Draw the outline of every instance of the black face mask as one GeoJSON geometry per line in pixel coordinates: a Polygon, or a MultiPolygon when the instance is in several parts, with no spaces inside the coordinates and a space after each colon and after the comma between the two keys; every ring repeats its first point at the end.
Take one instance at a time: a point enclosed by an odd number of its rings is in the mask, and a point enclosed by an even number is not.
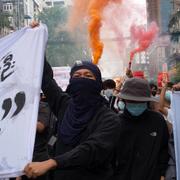
{"type": "Polygon", "coordinates": [[[99,98],[102,87],[102,85],[96,81],[91,79],[85,78],[72,78],[68,87],[68,89],[67,91],[72,98],[74,102],[74,103],[83,104],[93,101],[97,101],[96,97],[97,98],[99,98]],[[86,102],[83,101],[86,100],[86,102]]]}
{"type": "Polygon", "coordinates": [[[82,131],[86,126],[90,120],[92,120],[93,116],[95,116],[96,112],[98,109],[102,104],[104,99],[103,98],[100,94],[101,90],[101,83],[98,83],[97,81],[86,78],[72,78],[68,87],[67,91],[71,97],[71,99],[68,106],[63,119],[60,129],[59,134],[63,142],[66,144],[74,145],[78,143],[80,139],[80,134],[82,131]]]}

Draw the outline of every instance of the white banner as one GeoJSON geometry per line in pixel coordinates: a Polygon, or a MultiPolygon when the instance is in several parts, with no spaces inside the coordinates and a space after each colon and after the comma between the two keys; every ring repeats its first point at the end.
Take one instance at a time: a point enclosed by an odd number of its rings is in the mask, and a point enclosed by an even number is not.
{"type": "Polygon", "coordinates": [[[180,180],[180,92],[176,91],[178,92],[174,92],[172,96],[172,101],[171,106],[172,112],[173,126],[174,138],[175,146],[176,162],[177,179],[178,180],[180,180]]]}
{"type": "Polygon", "coordinates": [[[47,40],[47,30],[46,26],[42,25],[41,26],[33,29],[28,27],[11,34],[4,38],[0,39],[0,179],[2,178],[15,177],[21,175],[24,168],[27,163],[31,162],[32,158],[36,128],[39,100],[42,77],[45,47],[47,40]]]}
{"type": "Polygon", "coordinates": [[[63,66],[61,67],[55,67],[51,68],[53,69],[53,74],[54,78],[59,86],[65,91],[69,83],[70,75],[70,70],[71,70],[70,66],[63,66]]]}

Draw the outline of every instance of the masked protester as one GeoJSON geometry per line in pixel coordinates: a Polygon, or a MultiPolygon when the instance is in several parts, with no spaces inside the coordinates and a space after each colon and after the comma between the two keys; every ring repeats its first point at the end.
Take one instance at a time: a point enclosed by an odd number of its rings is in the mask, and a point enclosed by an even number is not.
{"type": "Polygon", "coordinates": [[[106,80],[103,82],[103,87],[102,94],[105,98],[105,99],[109,101],[112,96],[113,96],[115,88],[116,88],[116,84],[114,80],[110,79],[106,80]]]}
{"type": "Polygon", "coordinates": [[[57,136],[57,141],[55,147],[55,156],[47,161],[29,164],[25,167],[24,171],[27,176],[35,178],[51,170],[54,170],[54,180],[105,180],[112,176],[112,168],[111,164],[113,152],[116,142],[119,130],[119,119],[116,114],[111,111],[105,104],[105,100],[101,95],[102,86],[101,73],[97,66],[88,61],[79,61],[72,67],[70,75],[71,76],[69,85],[66,93],[61,90],[53,79],[53,73],[49,64],[45,62],[42,88],[44,93],[51,108],[58,119],[57,136]]]}
{"type": "Polygon", "coordinates": [[[126,81],[121,91],[120,96],[125,104],[124,112],[120,115],[121,129],[119,130],[120,136],[117,151],[116,166],[114,178],[116,180],[163,180],[166,170],[168,162],[168,131],[166,123],[163,117],[159,113],[152,111],[148,109],[148,102],[155,100],[151,96],[151,91],[148,83],[146,80],[138,78],[131,78],[126,81]]]}

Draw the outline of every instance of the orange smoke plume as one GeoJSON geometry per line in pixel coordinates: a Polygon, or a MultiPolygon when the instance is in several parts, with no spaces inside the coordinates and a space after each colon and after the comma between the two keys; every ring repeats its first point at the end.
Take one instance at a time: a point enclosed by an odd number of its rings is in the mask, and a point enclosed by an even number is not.
{"type": "Polygon", "coordinates": [[[103,42],[101,41],[100,34],[100,30],[102,25],[103,15],[103,11],[106,6],[111,2],[114,3],[118,3],[122,1],[123,0],[74,0],[74,3],[72,11],[68,22],[68,26],[70,30],[75,28],[80,25],[80,24],[86,16],[88,19],[88,23],[89,43],[92,51],[93,61],[94,64],[98,64],[99,60],[100,59],[103,52],[103,42]]]}
{"type": "Polygon", "coordinates": [[[88,11],[89,21],[88,27],[90,43],[91,50],[92,48],[93,62],[94,64],[98,64],[99,60],[100,59],[103,52],[103,43],[100,38],[100,30],[102,25],[102,21],[103,11],[106,6],[111,2],[118,3],[116,2],[121,2],[121,0],[91,0],[88,7],[88,11]]]}
{"type": "Polygon", "coordinates": [[[68,28],[71,30],[75,29],[76,27],[80,25],[80,24],[87,15],[88,7],[90,1],[88,0],[74,0],[73,3],[73,9],[72,7],[71,12],[68,22],[68,28]]]}
{"type": "Polygon", "coordinates": [[[101,57],[103,50],[103,44],[101,40],[100,39],[100,29],[102,25],[102,16],[103,10],[107,4],[108,4],[109,0],[92,0],[89,5],[88,10],[89,22],[88,27],[90,43],[91,50],[92,48],[93,62],[94,64],[98,64],[99,60],[101,57]]]}

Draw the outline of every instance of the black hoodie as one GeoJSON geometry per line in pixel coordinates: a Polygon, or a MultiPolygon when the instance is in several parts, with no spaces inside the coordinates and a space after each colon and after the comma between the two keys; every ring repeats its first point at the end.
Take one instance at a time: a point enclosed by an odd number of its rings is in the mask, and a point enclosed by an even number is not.
{"type": "Polygon", "coordinates": [[[160,177],[165,175],[166,170],[168,162],[168,131],[166,123],[162,115],[153,111],[147,110],[139,117],[135,117],[131,116],[129,112],[125,109],[124,113],[120,115],[121,128],[120,133],[119,145],[117,149],[116,166],[114,179],[117,180],[160,180],[160,177]]]}

